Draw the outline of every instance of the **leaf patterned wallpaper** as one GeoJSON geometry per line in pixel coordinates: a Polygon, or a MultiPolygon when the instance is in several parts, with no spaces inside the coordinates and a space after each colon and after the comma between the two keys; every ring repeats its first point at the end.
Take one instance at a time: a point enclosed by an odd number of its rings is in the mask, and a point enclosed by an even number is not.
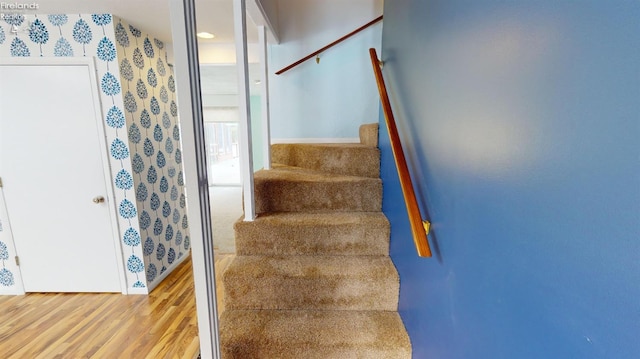
{"type": "MultiPolygon", "coordinates": [[[[143,241],[144,262],[146,267],[146,278],[151,288],[190,250],[190,245],[180,142],[180,132],[177,118],[176,89],[173,68],[167,64],[166,48],[163,42],[145,33],[120,19],[116,19],[114,26],[117,54],[119,62],[129,143],[132,154],[133,177],[139,222],[143,241]]],[[[133,242],[138,242],[137,236],[133,242]]]]}
{"type": "MultiPolygon", "coordinates": [[[[173,70],[166,62],[166,50],[163,42],[109,14],[57,14],[53,15],[7,15],[0,24],[0,56],[31,56],[52,57],[95,56],[113,182],[116,198],[118,223],[129,294],[146,294],[177,266],[190,249],[179,130],[173,70]]],[[[16,284],[17,267],[10,267],[13,247],[0,228],[0,293],[11,293],[16,284]]],[[[0,218],[0,223],[8,223],[8,218],[0,218]]]]}

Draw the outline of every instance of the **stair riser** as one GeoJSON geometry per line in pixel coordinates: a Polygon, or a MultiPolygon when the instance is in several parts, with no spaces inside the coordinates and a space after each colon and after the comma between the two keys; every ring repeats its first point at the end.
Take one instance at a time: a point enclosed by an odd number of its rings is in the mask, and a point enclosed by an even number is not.
{"type": "Polygon", "coordinates": [[[411,350],[409,338],[398,314],[393,312],[316,311],[252,311],[236,310],[221,313],[220,342],[223,359],[268,358],[307,359],[313,358],[324,359],[370,358],[383,359],[411,359],[411,350]]]}
{"type": "Polygon", "coordinates": [[[353,181],[319,182],[289,181],[266,179],[256,179],[255,185],[256,213],[277,212],[296,212],[307,211],[372,212],[381,211],[382,199],[382,182],[376,179],[353,181]]]}
{"type": "Polygon", "coordinates": [[[369,281],[346,278],[305,278],[263,277],[256,281],[250,288],[244,287],[235,287],[233,279],[225,280],[225,305],[227,309],[269,309],[274,310],[297,309],[322,310],[374,310],[393,311],[397,310],[399,286],[397,279],[388,279],[373,283],[369,281]]]}
{"type": "Polygon", "coordinates": [[[377,123],[372,124],[366,124],[360,126],[359,133],[360,143],[366,146],[378,147],[379,128],[377,123]]]}
{"type": "Polygon", "coordinates": [[[384,256],[283,256],[279,257],[255,256],[236,256],[223,275],[225,294],[225,304],[227,309],[298,309],[321,310],[380,310],[393,311],[397,309],[397,301],[399,290],[399,280],[397,272],[391,260],[384,256]]]}
{"type": "Polygon", "coordinates": [[[407,348],[391,348],[386,350],[382,349],[352,348],[341,348],[319,347],[312,348],[306,347],[298,347],[292,348],[285,345],[279,345],[266,346],[258,340],[252,340],[252,338],[245,338],[247,339],[232,345],[222,345],[221,350],[223,359],[245,359],[250,358],[255,359],[259,358],[268,359],[274,358],[283,359],[354,359],[361,358],[392,359],[411,358],[411,350],[407,348]]]}
{"type": "Polygon", "coordinates": [[[380,169],[380,155],[379,150],[375,147],[357,146],[359,147],[341,147],[324,145],[302,144],[277,144],[272,146],[272,161],[276,163],[320,171],[327,173],[374,178],[378,178],[380,169]]]}
{"type": "Polygon", "coordinates": [[[362,220],[357,223],[337,224],[318,224],[306,223],[302,224],[291,221],[285,221],[276,223],[255,221],[251,222],[238,221],[235,225],[236,253],[240,255],[388,255],[389,245],[389,223],[382,215],[380,219],[376,218],[362,220]]]}

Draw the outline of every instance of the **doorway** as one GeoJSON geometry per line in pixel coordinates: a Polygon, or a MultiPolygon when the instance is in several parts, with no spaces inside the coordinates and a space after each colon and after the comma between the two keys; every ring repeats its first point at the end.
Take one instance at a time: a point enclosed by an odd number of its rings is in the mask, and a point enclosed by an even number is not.
{"type": "Polygon", "coordinates": [[[241,182],[240,177],[238,138],[238,123],[237,122],[205,122],[205,138],[207,149],[207,165],[209,186],[240,186],[241,182]]]}
{"type": "Polygon", "coordinates": [[[123,292],[118,242],[111,213],[113,208],[113,192],[110,186],[106,152],[95,71],[92,59],[75,59],[62,62],[49,59],[30,58],[18,60],[13,59],[0,62],[0,155],[0,173],[2,177],[5,203],[20,264],[19,269],[25,292],[123,292]],[[65,91],[59,91],[61,83],[65,83],[65,91]]]}
{"type": "MultiPolygon", "coordinates": [[[[219,254],[235,254],[235,237],[233,227],[234,222],[239,219],[242,214],[242,201],[239,152],[238,145],[238,121],[207,121],[207,114],[205,111],[205,139],[207,151],[207,166],[212,224],[212,228],[214,232],[214,251],[219,254]]],[[[232,108],[221,112],[235,112],[232,108]]],[[[209,111],[209,115],[213,112],[221,111],[209,111]]]]}

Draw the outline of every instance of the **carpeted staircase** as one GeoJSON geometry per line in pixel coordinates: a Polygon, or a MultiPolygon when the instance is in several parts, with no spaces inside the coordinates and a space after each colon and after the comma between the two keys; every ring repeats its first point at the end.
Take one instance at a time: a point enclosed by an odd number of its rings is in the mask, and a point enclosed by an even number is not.
{"type": "Polygon", "coordinates": [[[238,221],[235,226],[237,255],[223,274],[225,308],[220,319],[221,350],[223,359],[280,358],[411,358],[411,348],[408,336],[397,312],[399,285],[398,274],[389,257],[389,223],[381,211],[382,185],[379,176],[379,151],[377,147],[377,124],[362,125],[360,132],[361,144],[282,144],[272,146],[273,169],[256,172],[255,187],[257,218],[254,222],[238,221]]]}

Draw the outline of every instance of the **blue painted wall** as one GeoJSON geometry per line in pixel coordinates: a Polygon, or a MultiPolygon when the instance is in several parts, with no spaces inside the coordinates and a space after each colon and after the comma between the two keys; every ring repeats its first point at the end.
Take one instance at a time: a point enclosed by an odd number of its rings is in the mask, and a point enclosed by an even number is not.
{"type": "Polygon", "coordinates": [[[420,205],[427,208],[435,229],[430,241],[435,242],[436,255],[430,260],[415,256],[386,132],[381,130],[382,172],[385,193],[383,207],[392,224],[391,252],[401,277],[400,311],[413,343],[414,358],[640,358],[640,1],[532,1],[462,0],[428,1],[395,0],[385,2],[382,58],[385,62],[384,71],[415,179],[420,205]]]}

